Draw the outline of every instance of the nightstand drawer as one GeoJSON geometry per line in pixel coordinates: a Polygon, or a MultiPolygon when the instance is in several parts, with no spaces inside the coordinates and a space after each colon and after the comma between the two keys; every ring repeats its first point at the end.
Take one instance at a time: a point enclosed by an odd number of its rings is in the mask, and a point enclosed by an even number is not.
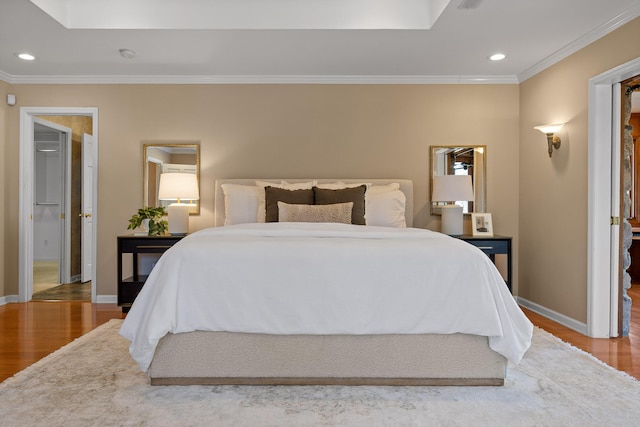
{"type": "Polygon", "coordinates": [[[146,239],[133,238],[129,239],[122,239],[121,244],[123,253],[163,253],[181,239],[180,238],[170,237],[154,237],[146,239]]]}
{"type": "Polygon", "coordinates": [[[473,240],[467,242],[477,247],[487,254],[506,254],[508,251],[508,242],[504,240],[473,240]]]}
{"type": "Polygon", "coordinates": [[[507,259],[507,271],[505,280],[506,284],[510,291],[512,290],[512,261],[511,244],[512,238],[508,236],[503,236],[495,235],[490,237],[466,235],[456,236],[456,237],[480,249],[495,263],[496,255],[506,255],[507,259]]]}

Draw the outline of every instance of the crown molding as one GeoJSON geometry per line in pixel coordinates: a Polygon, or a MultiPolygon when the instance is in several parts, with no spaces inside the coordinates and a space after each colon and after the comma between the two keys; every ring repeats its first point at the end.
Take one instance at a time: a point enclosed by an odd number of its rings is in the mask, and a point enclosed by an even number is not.
{"type": "Polygon", "coordinates": [[[12,83],[12,76],[9,74],[5,72],[0,70],[0,81],[3,81],[7,83],[12,83]]]}
{"type": "Polygon", "coordinates": [[[625,11],[596,28],[580,37],[574,41],[550,55],[518,75],[518,81],[523,82],[589,45],[594,42],[624,25],[634,19],[640,16],[640,2],[637,2],[625,11]]]}
{"type": "Polygon", "coordinates": [[[161,75],[62,75],[13,76],[3,73],[8,77],[7,81],[12,84],[518,84],[517,76],[513,75],[495,76],[363,76],[341,75],[332,76],[324,75],[237,75],[218,76],[212,75],[185,76],[161,75]]]}

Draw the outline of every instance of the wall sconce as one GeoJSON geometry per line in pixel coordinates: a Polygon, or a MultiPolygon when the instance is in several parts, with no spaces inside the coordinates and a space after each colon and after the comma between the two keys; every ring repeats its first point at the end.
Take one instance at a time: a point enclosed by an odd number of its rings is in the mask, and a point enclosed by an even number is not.
{"type": "Polygon", "coordinates": [[[549,157],[552,158],[553,149],[559,149],[561,145],[561,141],[559,137],[554,135],[557,132],[562,128],[564,124],[544,125],[533,127],[543,133],[547,136],[548,148],[549,157]]]}

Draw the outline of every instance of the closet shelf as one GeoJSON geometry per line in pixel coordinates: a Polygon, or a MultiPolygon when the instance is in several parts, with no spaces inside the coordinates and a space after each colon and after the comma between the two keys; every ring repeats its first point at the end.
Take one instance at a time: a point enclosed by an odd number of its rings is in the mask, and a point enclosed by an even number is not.
{"type": "Polygon", "coordinates": [[[59,206],[59,203],[55,202],[35,202],[36,206],[59,206]]]}

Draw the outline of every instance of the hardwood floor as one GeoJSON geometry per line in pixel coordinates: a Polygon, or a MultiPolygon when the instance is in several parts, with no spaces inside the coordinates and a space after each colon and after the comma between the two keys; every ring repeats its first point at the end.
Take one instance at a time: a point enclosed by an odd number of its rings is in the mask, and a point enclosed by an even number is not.
{"type": "Polygon", "coordinates": [[[570,344],[587,352],[616,369],[623,371],[640,380],[640,284],[634,284],[628,292],[633,301],[632,308],[630,333],[628,337],[623,337],[607,339],[592,339],[528,310],[522,309],[534,324],[570,344]]]}
{"type": "MultiPolygon", "coordinates": [[[[69,301],[51,302],[35,301],[27,303],[13,303],[0,306],[0,381],[2,381],[77,338],[113,318],[125,318],[116,304],[94,304],[82,301],[69,301]]],[[[628,295],[637,303],[633,304],[631,333],[629,337],[610,339],[591,339],[532,312],[524,310],[533,323],[563,340],[592,354],[604,362],[635,377],[640,380],[640,285],[634,285],[628,295]]]]}
{"type": "Polygon", "coordinates": [[[0,382],[77,338],[113,318],[123,318],[120,308],[113,304],[94,304],[82,301],[57,301],[53,302],[36,301],[27,303],[11,303],[0,307],[0,382]]]}

